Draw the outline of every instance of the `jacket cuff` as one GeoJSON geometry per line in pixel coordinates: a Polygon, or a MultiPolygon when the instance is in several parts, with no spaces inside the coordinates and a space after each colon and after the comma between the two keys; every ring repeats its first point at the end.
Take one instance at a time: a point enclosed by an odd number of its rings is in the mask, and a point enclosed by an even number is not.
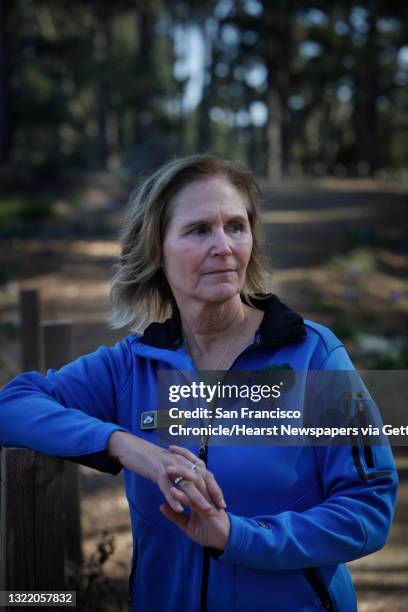
{"type": "Polygon", "coordinates": [[[109,473],[113,475],[119,474],[123,466],[108,455],[107,450],[109,439],[113,432],[118,431],[122,431],[126,433],[130,433],[127,429],[113,424],[104,424],[104,427],[95,444],[96,448],[102,447],[101,450],[97,450],[93,452],[75,456],[63,456],[63,458],[69,461],[83,465],[97,470],[101,472],[109,473]]]}
{"type": "Polygon", "coordinates": [[[246,535],[245,522],[247,519],[232,514],[227,511],[230,523],[230,532],[224,551],[219,551],[212,548],[210,552],[211,556],[216,559],[231,563],[238,563],[240,559],[242,563],[242,557],[245,546],[246,535]]]}
{"type": "Polygon", "coordinates": [[[270,523],[264,520],[233,515],[228,512],[230,523],[230,532],[225,549],[221,554],[216,556],[212,555],[215,559],[229,563],[243,565],[257,569],[265,569],[265,559],[260,559],[260,551],[266,548],[268,556],[276,545],[276,541],[274,532],[270,523]]]}

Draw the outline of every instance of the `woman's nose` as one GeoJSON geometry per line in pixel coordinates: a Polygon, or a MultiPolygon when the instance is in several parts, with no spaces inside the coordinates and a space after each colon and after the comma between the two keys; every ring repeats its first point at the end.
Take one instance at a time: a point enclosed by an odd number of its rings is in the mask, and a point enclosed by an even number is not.
{"type": "Polygon", "coordinates": [[[223,229],[217,229],[213,235],[213,242],[211,252],[214,255],[230,255],[232,253],[228,237],[223,229]]]}

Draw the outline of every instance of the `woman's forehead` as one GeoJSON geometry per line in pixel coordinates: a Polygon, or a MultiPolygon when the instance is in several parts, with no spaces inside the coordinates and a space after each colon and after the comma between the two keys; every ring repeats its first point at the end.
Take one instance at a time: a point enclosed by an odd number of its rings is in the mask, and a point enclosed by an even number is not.
{"type": "Polygon", "coordinates": [[[227,179],[223,177],[213,177],[204,179],[198,179],[189,183],[177,192],[170,203],[172,217],[180,214],[190,216],[208,211],[213,213],[217,210],[230,214],[242,214],[246,215],[247,203],[247,199],[241,191],[227,179]]]}

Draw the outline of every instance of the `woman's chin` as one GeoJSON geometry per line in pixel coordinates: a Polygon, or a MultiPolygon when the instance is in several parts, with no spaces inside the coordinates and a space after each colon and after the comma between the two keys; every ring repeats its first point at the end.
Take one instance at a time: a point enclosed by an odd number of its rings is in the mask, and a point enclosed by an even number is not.
{"type": "Polygon", "coordinates": [[[222,302],[228,300],[232,298],[240,293],[239,287],[234,286],[227,284],[221,284],[216,287],[207,290],[203,292],[202,296],[202,300],[209,303],[215,303],[222,302]]]}

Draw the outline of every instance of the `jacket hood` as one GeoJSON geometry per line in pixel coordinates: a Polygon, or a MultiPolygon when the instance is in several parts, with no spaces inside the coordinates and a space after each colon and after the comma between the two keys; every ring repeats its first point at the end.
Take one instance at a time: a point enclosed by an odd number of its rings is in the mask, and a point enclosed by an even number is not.
{"type": "MultiPolygon", "coordinates": [[[[306,331],[303,318],[281,302],[275,294],[251,296],[251,304],[265,313],[257,333],[257,341],[260,345],[275,346],[299,340],[306,335],[306,331]]],[[[177,308],[171,317],[162,323],[154,322],[147,327],[139,341],[146,345],[161,349],[175,350],[183,343],[180,312],[177,308]]]]}

